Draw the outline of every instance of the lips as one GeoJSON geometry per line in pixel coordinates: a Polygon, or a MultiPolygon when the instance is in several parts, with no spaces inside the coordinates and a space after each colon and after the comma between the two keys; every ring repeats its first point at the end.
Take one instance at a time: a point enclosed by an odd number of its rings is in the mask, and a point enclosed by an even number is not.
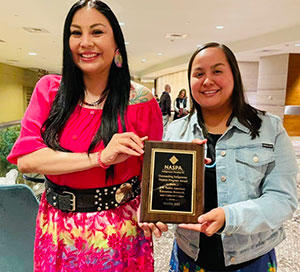
{"type": "Polygon", "coordinates": [[[79,54],[82,59],[85,60],[92,60],[96,58],[96,57],[100,55],[99,53],[82,53],[80,54],[79,54]]]}
{"type": "Polygon", "coordinates": [[[202,91],[202,94],[207,95],[213,95],[220,91],[220,89],[216,90],[210,90],[202,91]]]}

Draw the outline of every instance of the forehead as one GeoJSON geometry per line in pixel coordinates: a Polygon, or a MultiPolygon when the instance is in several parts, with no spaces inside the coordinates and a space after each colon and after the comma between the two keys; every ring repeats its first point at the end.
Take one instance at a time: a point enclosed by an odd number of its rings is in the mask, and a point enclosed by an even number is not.
{"type": "Polygon", "coordinates": [[[110,26],[110,24],[107,18],[100,12],[97,9],[88,7],[89,6],[86,6],[76,11],[74,15],[72,20],[72,24],[83,26],[90,26],[96,24],[102,24],[105,26],[111,27],[110,26]]]}
{"type": "Polygon", "coordinates": [[[213,65],[221,63],[222,64],[229,65],[225,54],[221,48],[211,47],[213,48],[207,48],[203,50],[200,51],[195,57],[193,61],[192,68],[194,68],[200,66],[207,66],[205,65],[213,66],[213,65]]]}

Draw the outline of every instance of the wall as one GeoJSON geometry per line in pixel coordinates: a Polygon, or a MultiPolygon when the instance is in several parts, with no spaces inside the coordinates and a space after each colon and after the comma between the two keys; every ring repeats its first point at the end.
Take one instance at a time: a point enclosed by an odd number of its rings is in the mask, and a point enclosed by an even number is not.
{"type": "Polygon", "coordinates": [[[243,83],[245,94],[246,99],[248,103],[255,106],[256,104],[257,89],[258,79],[258,71],[259,63],[257,62],[238,62],[239,67],[243,83]]]}
{"type": "Polygon", "coordinates": [[[286,96],[286,101],[285,105],[300,105],[300,54],[289,54],[288,75],[287,79],[286,96]]]}
{"type": "Polygon", "coordinates": [[[33,88],[37,80],[37,73],[35,72],[20,68],[0,63],[0,123],[9,121],[20,120],[23,116],[25,109],[24,100],[24,96],[23,92],[24,88],[33,88]]]}
{"type": "Polygon", "coordinates": [[[287,131],[290,136],[300,136],[300,117],[299,113],[300,103],[300,54],[289,54],[288,72],[287,79],[286,91],[286,95],[285,106],[297,106],[298,110],[297,114],[288,115],[284,115],[284,125],[287,131]]]}
{"type": "Polygon", "coordinates": [[[260,109],[265,110],[282,118],[283,118],[286,92],[287,81],[289,54],[282,54],[280,55],[276,55],[264,57],[261,57],[259,62],[258,83],[258,88],[256,102],[256,106],[260,109]]]}

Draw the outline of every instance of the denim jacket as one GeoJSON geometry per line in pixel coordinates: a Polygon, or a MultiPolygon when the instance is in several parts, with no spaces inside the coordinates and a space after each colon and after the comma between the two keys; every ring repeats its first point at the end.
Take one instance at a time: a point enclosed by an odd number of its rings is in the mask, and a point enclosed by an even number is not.
{"type": "MultiPolygon", "coordinates": [[[[262,121],[262,125],[260,129],[260,136],[252,140],[248,129],[234,117],[225,133],[221,136],[216,145],[216,174],[218,206],[224,208],[226,220],[225,226],[221,234],[224,252],[225,264],[227,266],[244,262],[255,258],[268,252],[276,246],[285,238],[285,234],[282,223],[291,218],[297,207],[297,201],[296,178],[298,170],[297,163],[292,144],[279,118],[266,112],[266,115],[258,114],[262,121]]],[[[197,114],[195,113],[188,123],[188,117],[181,118],[170,124],[164,141],[175,141],[190,142],[195,138],[203,139],[203,133],[197,121],[197,114]]],[[[187,255],[196,260],[199,252],[199,233],[193,231],[177,228],[176,235],[176,241],[178,245],[187,255]]]]}

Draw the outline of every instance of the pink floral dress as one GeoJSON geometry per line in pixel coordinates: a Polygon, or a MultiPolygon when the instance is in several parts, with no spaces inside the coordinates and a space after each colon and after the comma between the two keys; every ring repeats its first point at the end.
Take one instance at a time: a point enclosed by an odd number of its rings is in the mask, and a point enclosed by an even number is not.
{"type": "MultiPolygon", "coordinates": [[[[153,271],[153,250],[152,239],[144,237],[143,232],[137,225],[137,212],[140,201],[140,196],[116,208],[99,212],[78,213],[72,212],[68,213],[60,211],[48,204],[43,193],[37,218],[34,254],[34,272],[67,272],[72,271],[85,272],[108,271],[114,272],[139,271],[153,271]]],[[[20,135],[8,157],[9,162],[16,164],[18,157],[46,147],[41,137],[40,130],[43,123],[47,118],[62,77],[54,75],[49,75],[42,78],[37,84],[29,106],[22,121],[22,127],[20,135]]],[[[48,175],[49,179],[57,184],[79,189],[90,189],[123,183],[134,176],[141,176],[142,157],[130,157],[125,162],[115,165],[115,174],[113,179],[105,181],[105,170],[99,167],[74,173],[59,175],[48,175]]],[[[60,145],[74,152],[86,152],[91,141],[101,122],[102,110],[85,108],[78,105],[69,119],[60,137],[60,145]]],[[[148,136],[150,140],[161,140],[162,134],[162,116],[155,98],[150,101],[129,105],[126,114],[126,128],[140,136],[148,136]]],[[[138,93],[143,93],[143,87],[132,82],[132,91],[138,93]]]]}

